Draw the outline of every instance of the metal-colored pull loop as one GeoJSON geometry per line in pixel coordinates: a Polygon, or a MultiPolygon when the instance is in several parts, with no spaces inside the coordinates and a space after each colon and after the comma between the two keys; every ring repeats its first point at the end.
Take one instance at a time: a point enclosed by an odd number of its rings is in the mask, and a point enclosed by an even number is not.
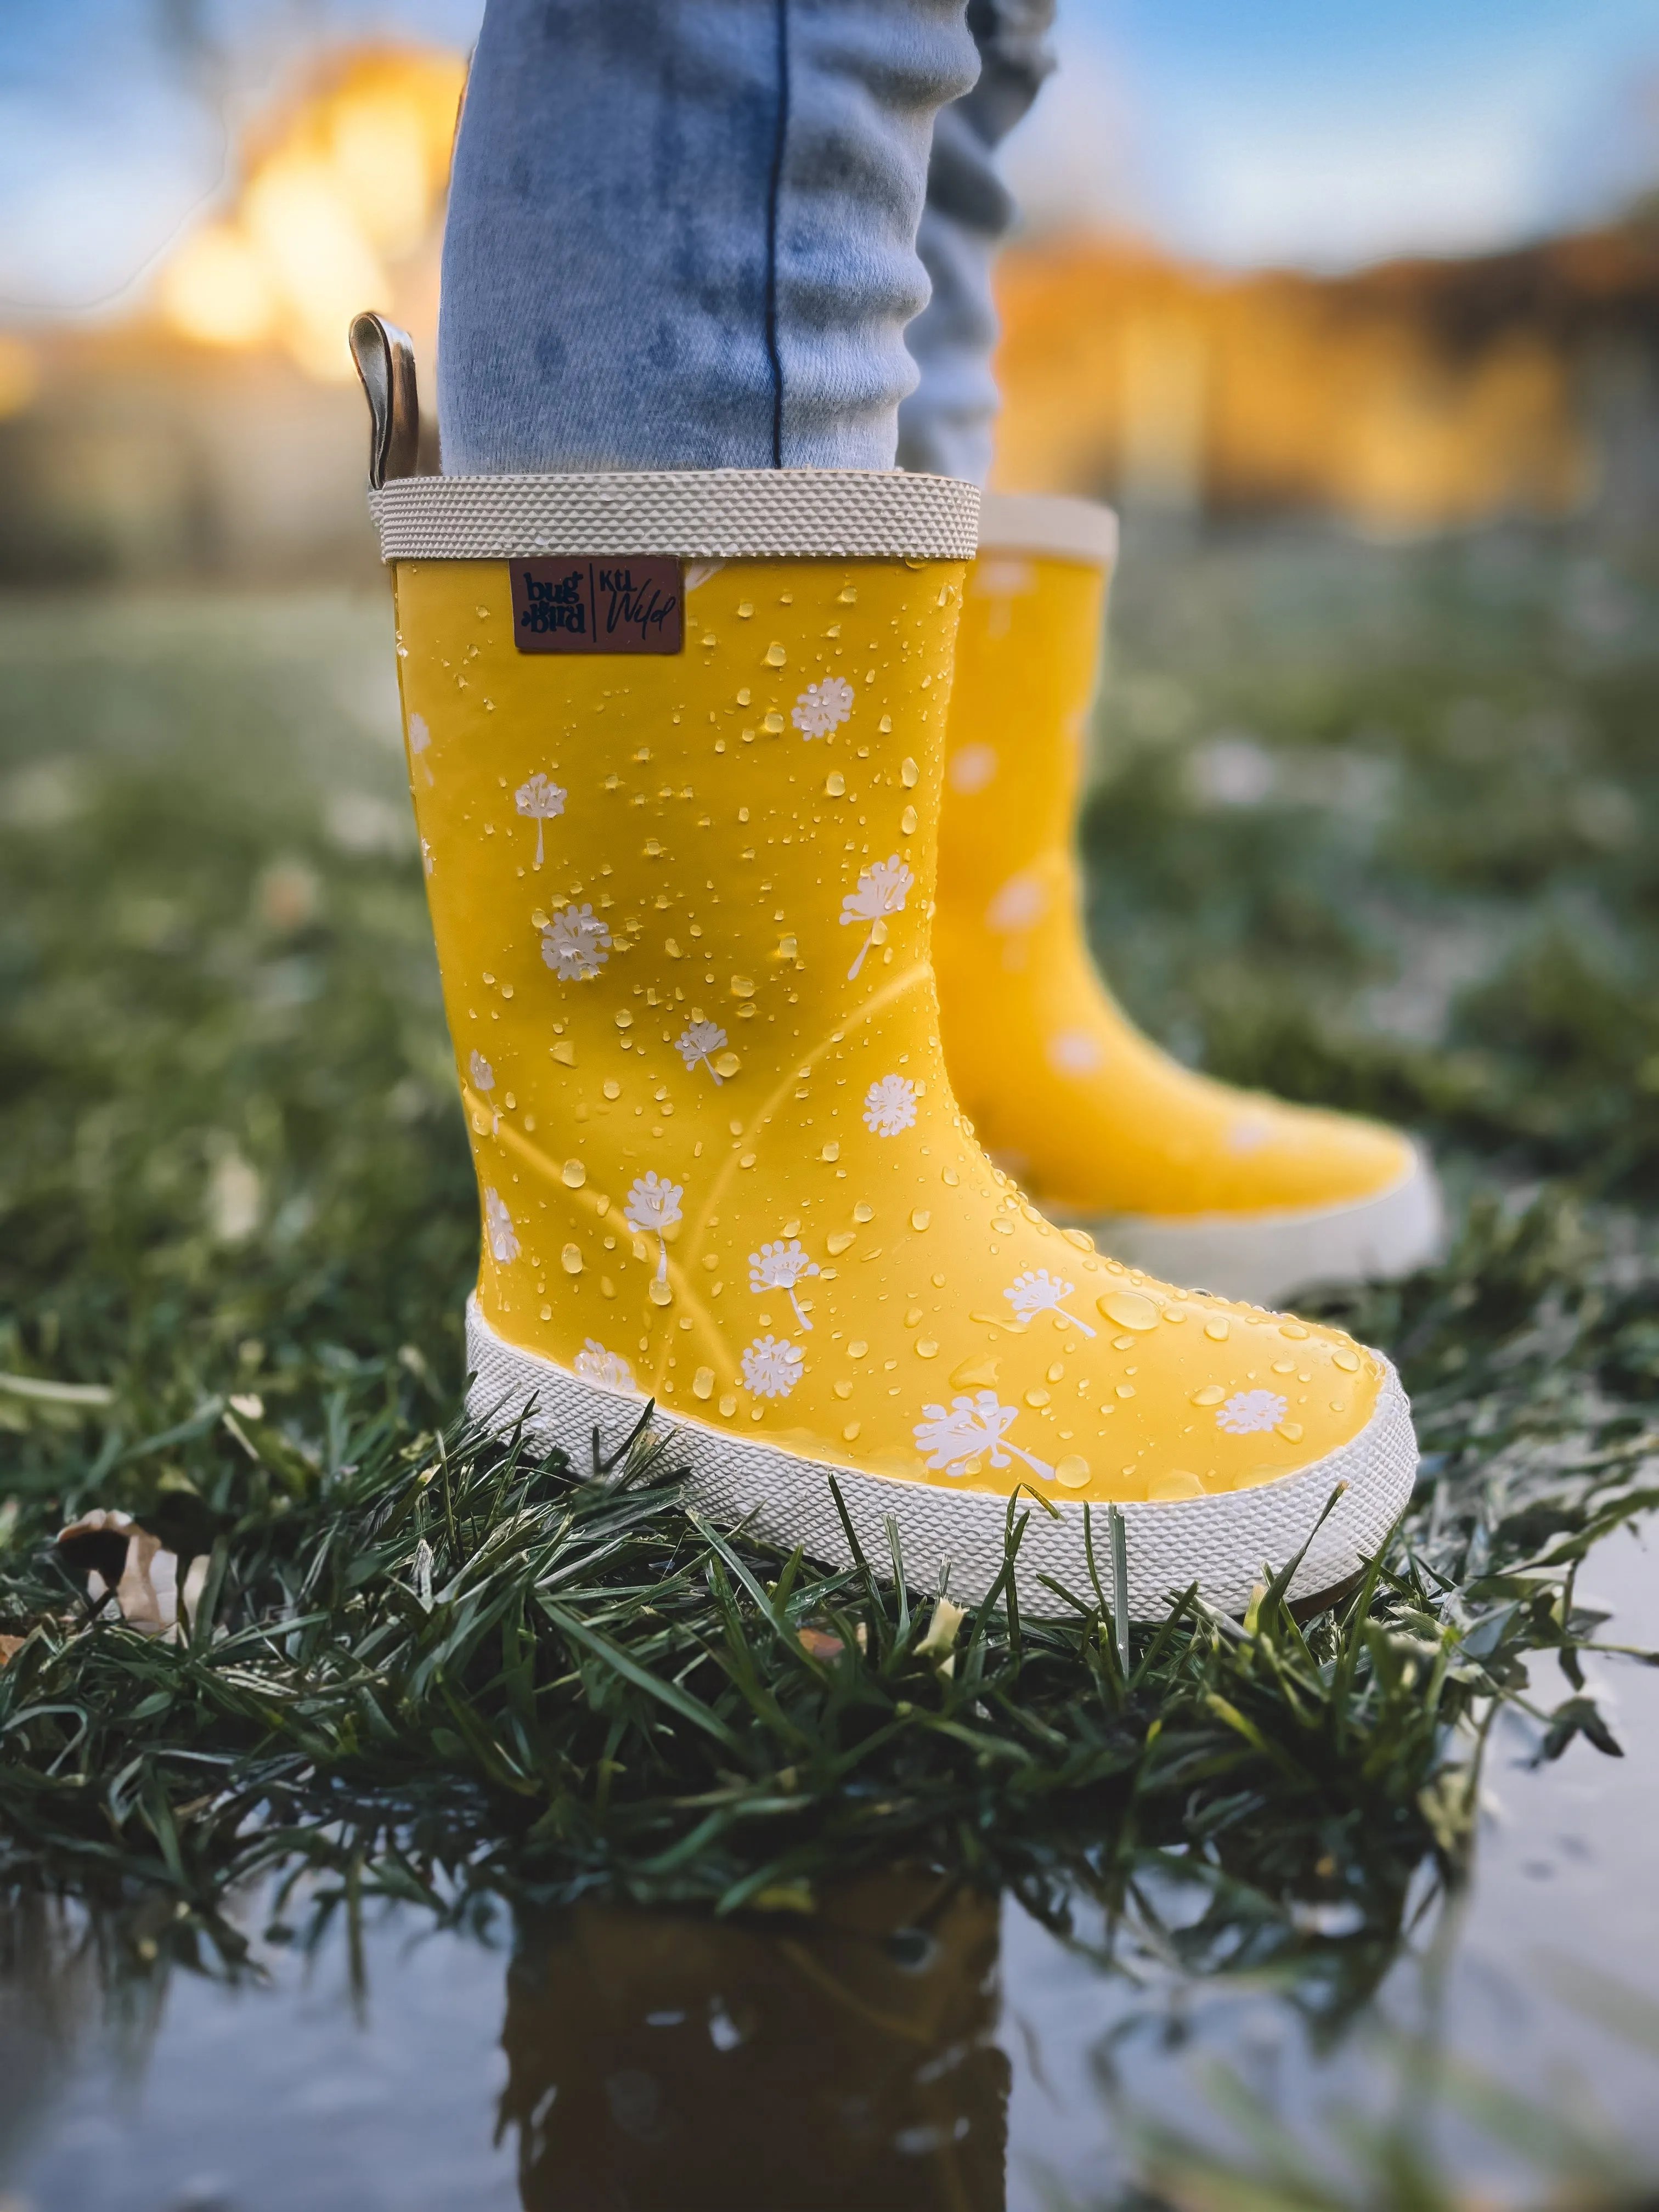
{"type": "Polygon", "coordinates": [[[368,474],[371,487],[378,490],[387,480],[416,475],[419,429],[419,409],[413,343],[408,333],[379,314],[366,312],[354,318],[349,329],[349,348],[370,408],[371,432],[368,474]]]}

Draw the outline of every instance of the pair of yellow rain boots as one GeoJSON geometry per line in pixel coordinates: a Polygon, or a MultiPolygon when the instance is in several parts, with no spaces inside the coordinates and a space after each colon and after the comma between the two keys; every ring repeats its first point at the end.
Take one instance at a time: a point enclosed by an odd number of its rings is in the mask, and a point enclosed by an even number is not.
{"type": "Polygon", "coordinates": [[[1416,1455],[1406,1401],[1388,1361],[1335,1331],[1156,1279],[1047,1218],[979,1145],[947,1073],[933,960],[939,821],[956,640],[977,538],[974,487],[902,472],[769,471],[386,479],[370,499],[395,584],[398,663],[421,849],[483,1206],[481,1274],[467,1318],[473,1411],[554,1442],[623,1437],[654,1398],[700,1500],[829,1560],[848,1556],[830,1477],[869,1557],[886,1564],[896,1536],[908,1580],[975,1600],[1001,1571],[1008,1500],[1023,1486],[1054,1510],[1032,1512],[1018,1563],[1022,1594],[1043,1607],[1045,1573],[1081,1595],[1111,1574],[1106,1507],[1122,1509],[1129,1611],[1151,1617],[1189,1582],[1230,1610],[1312,1538],[1293,1587],[1310,1593],[1341,1582],[1382,1539],[1410,1492],[1416,1455]]]}

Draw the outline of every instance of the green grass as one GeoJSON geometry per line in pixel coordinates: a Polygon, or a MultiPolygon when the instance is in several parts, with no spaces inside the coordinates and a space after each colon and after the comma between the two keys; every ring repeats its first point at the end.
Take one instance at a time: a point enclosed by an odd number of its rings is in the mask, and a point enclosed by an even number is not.
{"type": "Polygon", "coordinates": [[[921,1648],[932,1608],[863,1572],[831,1576],[700,1519],[647,1440],[603,1471],[582,1437],[544,1460],[455,1425],[476,1214],[395,744],[386,609],[337,599],[156,601],[0,608],[0,1370],[31,1388],[0,1387],[0,1628],[30,1638],[0,1673],[0,1871],[115,1897],[161,1893],[229,1949],[226,1885],[273,1860],[334,1867],[348,1887],[448,1900],[479,1884],[544,1900],[599,1888],[791,1910],[836,1875],[899,1854],[1019,1891],[1052,1917],[1079,1886],[1116,1903],[1169,1851],[1211,1886],[1211,1909],[1170,1941],[1196,1971],[1282,1960],[1329,2014],[1362,1998],[1389,1962],[1416,1869],[1463,1864],[1482,1733],[1542,1652],[1540,1755],[1612,1746],[1577,1664],[1599,1624],[1573,1602],[1575,1566],[1601,1530],[1648,1502],[1659,1345],[1659,1256],[1648,1214],[1659,1166],[1659,593],[1638,566],[1536,540],[1395,552],[1288,538],[1131,556],[1108,700],[1107,783],[1088,823],[1095,931],[1130,1002],[1175,1048],[1238,1079],[1403,1116],[1436,1137],[1463,1214],[1447,1264],[1406,1285],[1325,1301],[1402,1364],[1428,1459],[1404,1539],[1344,1609],[1299,1626],[1273,1590],[1241,1628],[1187,1601],[1158,1633],[1127,1636],[1087,1589],[1053,1593],[1051,1619],[986,1606],[962,1625],[949,1671],[921,1648]],[[197,1634],[168,1646],[88,1616],[50,1547],[62,1519],[115,1504],[214,1566],[197,1634]],[[1309,1935],[1310,1900],[1357,1905],[1353,1934],[1309,1935]],[[839,1656],[805,1651],[803,1626],[839,1639],[839,1656]]]}

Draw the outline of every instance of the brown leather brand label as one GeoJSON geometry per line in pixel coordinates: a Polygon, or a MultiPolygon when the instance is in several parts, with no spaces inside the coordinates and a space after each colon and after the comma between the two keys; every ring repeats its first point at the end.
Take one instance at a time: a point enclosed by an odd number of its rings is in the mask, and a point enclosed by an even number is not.
{"type": "Polygon", "coordinates": [[[509,562],[516,646],[524,653],[678,653],[683,647],[683,594],[680,563],[676,557],[638,556],[598,559],[575,557],[518,559],[509,562]]]}

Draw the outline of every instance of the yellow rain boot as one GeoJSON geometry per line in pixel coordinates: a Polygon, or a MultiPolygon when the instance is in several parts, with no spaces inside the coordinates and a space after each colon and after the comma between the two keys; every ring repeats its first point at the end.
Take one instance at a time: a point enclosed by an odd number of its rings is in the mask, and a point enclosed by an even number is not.
{"type": "Polygon", "coordinates": [[[1073,839],[1115,524],[1110,510],[1076,500],[992,497],[984,501],[979,558],[967,585],[950,720],[934,944],[946,1057],[956,1093],[991,1153],[1054,1219],[1087,1226],[1113,1254],[1156,1273],[1270,1304],[1314,1281],[1402,1274],[1432,1255],[1441,1229],[1437,1187],[1428,1162],[1407,1137],[1380,1125],[1239,1091],[1184,1068],[1137,1032],[1103,986],[1085,946],[1073,839]]]}
{"type": "Polygon", "coordinates": [[[484,1218],[479,1286],[468,1318],[474,1413],[581,1450],[592,1429],[614,1445],[654,1398],[699,1500],[830,1561],[848,1558],[830,1477],[871,1559],[886,1565],[894,1531],[911,1582],[975,1599],[1001,1569],[1007,1499],[1024,1485],[1057,1508],[1032,1515],[1018,1568],[1030,1601],[1051,1606],[1040,1572],[1087,1592],[1086,1506],[1103,1570],[1108,1501],[1124,1505],[1130,1606],[1145,1617],[1194,1578],[1215,1604],[1242,1608],[1265,1560],[1286,1564],[1344,1482],[1297,1577],[1306,1592],[1340,1582],[1383,1536],[1410,1490],[1416,1453],[1404,1396],[1387,1361],[1337,1334],[1149,1282],[1042,1219],[978,1149],[945,1074],[929,950],[945,704],[977,496],[970,486],[896,472],[761,471],[388,481],[371,499],[395,582],[398,662],[415,810],[484,1218]]]}

